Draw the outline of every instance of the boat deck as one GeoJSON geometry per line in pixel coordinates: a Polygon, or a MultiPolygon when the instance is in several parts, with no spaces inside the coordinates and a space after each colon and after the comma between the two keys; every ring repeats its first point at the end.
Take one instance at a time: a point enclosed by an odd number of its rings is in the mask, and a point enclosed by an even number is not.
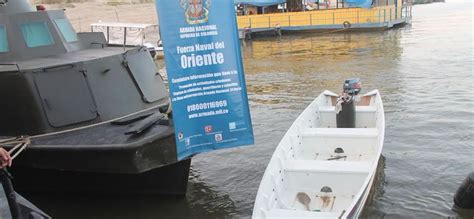
{"type": "MultiPolygon", "coordinates": [[[[268,192],[263,197],[263,203],[268,202],[268,206],[261,206],[264,213],[256,217],[295,217],[338,218],[346,213],[352,204],[367,197],[364,192],[368,185],[380,153],[380,139],[382,134],[378,126],[379,114],[373,100],[363,100],[362,106],[356,106],[356,128],[336,128],[336,115],[334,102],[329,95],[324,100],[309,106],[295,122],[282,140],[272,159],[267,170],[269,176],[264,176],[272,190],[266,188],[268,192]]],[[[357,208],[360,206],[351,206],[357,208]]]]}
{"type": "Polygon", "coordinates": [[[313,212],[313,216],[317,215],[321,212],[342,212],[350,205],[362,186],[365,180],[371,171],[373,163],[376,157],[378,133],[376,128],[307,128],[301,133],[299,146],[295,151],[294,159],[289,159],[284,166],[281,199],[281,207],[298,211],[308,211],[313,212]],[[303,194],[311,199],[307,208],[297,197],[303,194]]]}
{"type": "MultiPolygon", "coordinates": [[[[98,172],[140,173],[148,170],[168,164],[177,162],[175,154],[174,129],[172,122],[166,118],[156,121],[148,127],[142,128],[139,134],[127,133],[141,128],[143,122],[152,117],[154,113],[159,113],[157,108],[125,119],[71,131],[54,133],[48,136],[31,136],[31,143],[15,162],[16,166],[33,165],[42,169],[55,169],[60,163],[63,170],[68,170],[98,172]],[[87,162],[83,161],[87,158],[87,162]]],[[[7,136],[2,136],[0,140],[12,138],[7,136]]],[[[4,146],[7,150],[11,149],[13,145],[4,146]]]]}
{"type": "Polygon", "coordinates": [[[8,62],[0,62],[0,72],[7,71],[21,71],[32,70],[40,68],[50,68],[60,66],[69,65],[73,65],[70,63],[78,63],[86,61],[93,60],[118,55],[124,53],[123,48],[113,47],[106,47],[102,48],[101,46],[97,48],[91,48],[63,54],[47,56],[45,57],[34,58],[22,61],[8,62]]]}

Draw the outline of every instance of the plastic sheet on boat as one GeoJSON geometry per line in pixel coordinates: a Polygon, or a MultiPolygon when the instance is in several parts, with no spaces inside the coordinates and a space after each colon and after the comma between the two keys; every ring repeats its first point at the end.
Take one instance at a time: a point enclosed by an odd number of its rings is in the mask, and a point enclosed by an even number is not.
{"type": "Polygon", "coordinates": [[[237,4],[245,4],[258,6],[262,7],[263,6],[267,6],[279,4],[286,3],[286,0],[234,0],[234,3],[237,4]]]}
{"type": "Polygon", "coordinates": [[[353,7],[370,8],[372,5],[373,0],[346,0],[346,4],[347,4],[352,7],[353,7]]]}

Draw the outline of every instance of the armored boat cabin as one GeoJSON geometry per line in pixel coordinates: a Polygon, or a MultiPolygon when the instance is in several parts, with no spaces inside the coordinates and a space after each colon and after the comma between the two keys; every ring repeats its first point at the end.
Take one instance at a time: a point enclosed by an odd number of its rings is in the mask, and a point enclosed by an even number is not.
{"type": "Polygon", "coordinates": [[[105,38],[102,33],[76,33],[62,10],[44,11],[31,11],[29,5],[18,5],[10,11],[8,6],[15,1],[11,1],[5,6],[0,8],[0,97],[3,103],[0,109],[0,133],[4,135],[30,135],[60,130],[101,121],[105,121],[139,111],[158,104],[167,104],[167,92],[152,60],[146,52],[141,52],[147,48],[137,48],[125,52],[122,48],[107,47],[105,38]]]}
{"type": "Polygon", "coordinates": [[[87,191],[134,193],[185,194],[190,166],[190,159],[178,161],[177,157],[172,116],[163,112],[169,105],[168,93],[155,63],[146,48],[142,46],[130,48],[108,47],[106,39],[102,32],[76,33],[62,10],[33,11],[26,0],[0,0],[0,49],[0,98],[2,102],[0,111],[0,142],[7,149],[15,148],[12,142],[8,140],[19,136],[27,136],[24,142],[28,148],[15,160],[15,164],[11,170],[15,178],[15,185],[18,190],[87,191]]]}

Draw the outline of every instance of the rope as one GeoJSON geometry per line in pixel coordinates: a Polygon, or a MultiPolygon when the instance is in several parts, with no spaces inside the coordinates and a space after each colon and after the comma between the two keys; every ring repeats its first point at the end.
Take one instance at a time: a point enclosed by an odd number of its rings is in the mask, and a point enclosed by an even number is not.
{"type": "Polygon", "coordinates": [[[344,26],[343,28],[330,31],[324,32],[317,34],[315,35],[322,35],[334,33],[344,31],[349,30],[353,27],[350,26],[352,26],[349,22],[345,21],[349,24],[347,25],[348,24],[343,24],[344,26]]]}
{"type": "Polygon", "coordinates": [[[320,35],[322,35],[334,33],[344,31],[351,29],[349,26],[348,28],[336,29],[336,30],[324,32],[319,34],[320,35]]]}
{"type": "MultiPolygon", "coordinates": [[[[152,107],[139,111],[120,117],[102,122],[70,129],[60,131],[31,136],[22,136],[5,139],[0,140],[0,147],[4,146],[8,146],[15,145],[8,152],[13,160],[15,158],[24,150],[31,144],[31,140],[34,139],[62,134],[81,130],[96,127],[105,124],[110,123],[148,111],[161,107],[163,105],[157,105],[152,107]]],[[[168,111],[171,111],[171,101],[169,102],[170,106],[165,114],[168,114],[168,111]]]]}
{"type": "Polygon", "coordinates": [[[21,137],[14,138],[14,139],[9,141],[5,140],[2,140],[1,142],[1,146],[5,146],[14,145],[8,152],[10,155],[12,160],[16,158],[22,151],[26,149],[27,146],[31,144],[31,141],[29,137],[27,136],[19,136],[21,137]]]}

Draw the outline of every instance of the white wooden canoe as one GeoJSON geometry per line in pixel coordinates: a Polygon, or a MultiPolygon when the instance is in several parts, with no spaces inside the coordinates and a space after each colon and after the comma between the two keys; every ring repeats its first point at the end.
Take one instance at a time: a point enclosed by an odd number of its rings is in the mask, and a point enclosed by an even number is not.
{"type": "Polygon", "coordinates": [[[372,185],[383,146],[385,125],[383,105],[378,90],[374,90],[362,96],[356,107],[356,128],[336,128],[336,121],[335,104],[337,95],[329,91],[325,91],[312,102],[295,121],[284,136],[274,152],[260,184],[253,210],[253,218],[357,218],[361,212],[369,194],[372,185]]]}

